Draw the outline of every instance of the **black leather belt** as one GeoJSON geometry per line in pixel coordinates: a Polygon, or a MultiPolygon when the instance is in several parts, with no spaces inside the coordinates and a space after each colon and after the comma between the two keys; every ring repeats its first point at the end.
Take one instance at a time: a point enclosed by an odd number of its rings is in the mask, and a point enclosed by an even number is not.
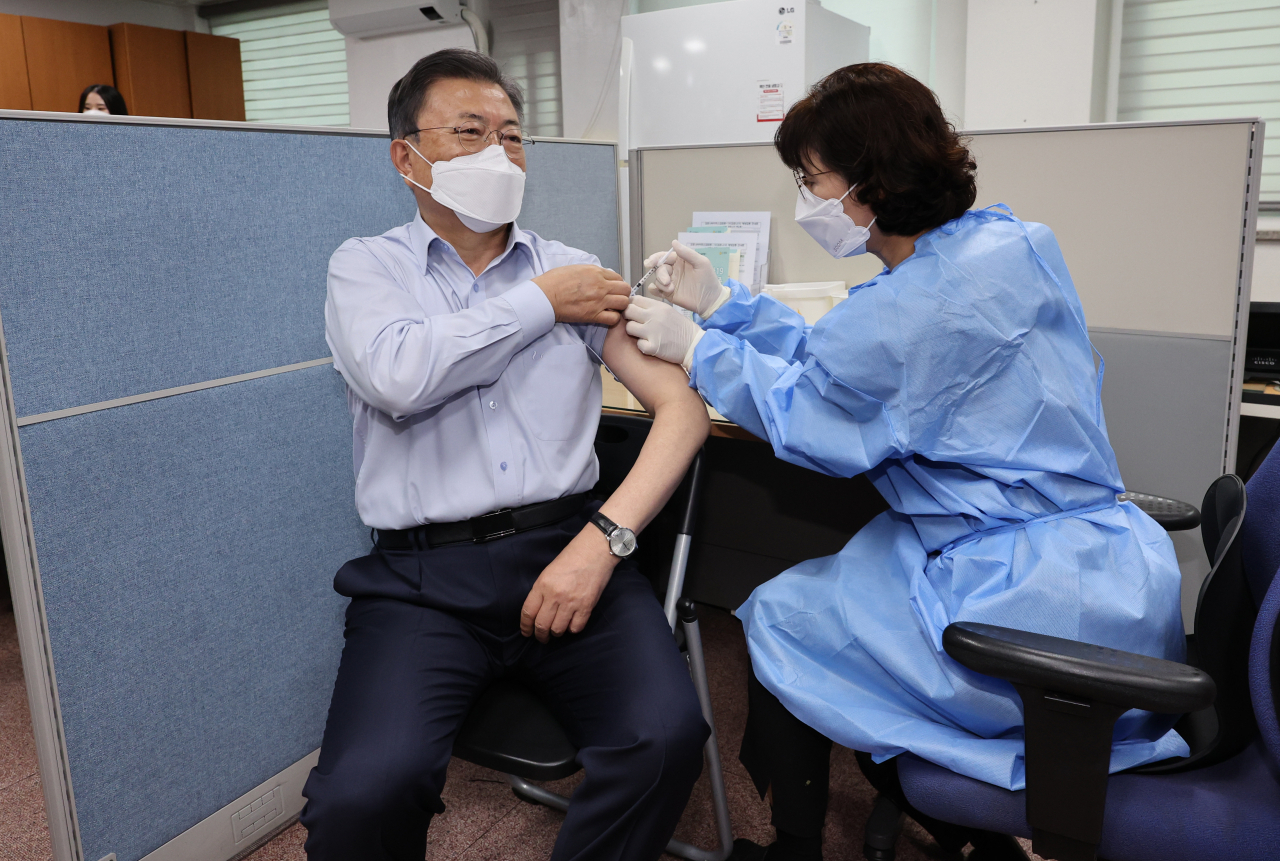
{"type": "Polygon", "coordinates": [[[495,512],[459,522],[430,524],[402,530],[376,530],[376,543],[384,549],[396,550],[427,549],[449,544],[466,543],[480,543],[553,524],[581,512],[588,498],[587,492],[554,500],[495,512]]]}

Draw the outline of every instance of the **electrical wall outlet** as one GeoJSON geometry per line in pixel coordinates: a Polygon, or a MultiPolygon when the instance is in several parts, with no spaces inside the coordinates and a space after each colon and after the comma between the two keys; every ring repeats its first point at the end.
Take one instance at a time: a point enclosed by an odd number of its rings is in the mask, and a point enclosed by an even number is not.
{"type": "Polygon", "coordinates": [[[284,815],[284,795],[282,786],[277,785],[260,797],[231,814],[231,821],[235,843],[239,844],[258,835],[278,820],[284,815]]]}

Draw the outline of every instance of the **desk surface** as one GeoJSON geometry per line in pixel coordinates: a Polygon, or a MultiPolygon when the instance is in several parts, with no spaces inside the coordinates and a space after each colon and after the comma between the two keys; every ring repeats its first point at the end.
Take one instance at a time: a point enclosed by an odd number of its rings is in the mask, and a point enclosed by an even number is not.
{"type": "MultiPolygon", "coordinates": [[[[603,409],[607,413],[648,415],[640,403],[628,390],[607,371],[602,369],[603,409]]],[[[708,414],[712,421],[711,436],[730,438],[762,442],[759,438],[723,417],[711,407],[707,406],[708,414]]]]}
{"type": "Polygon", "coordinates": [[[1280,406],[1265,404],[1258,404],[1245,402],[1241,404],[1241,415],[1272,419],[1280,419],[1280,406]]]}

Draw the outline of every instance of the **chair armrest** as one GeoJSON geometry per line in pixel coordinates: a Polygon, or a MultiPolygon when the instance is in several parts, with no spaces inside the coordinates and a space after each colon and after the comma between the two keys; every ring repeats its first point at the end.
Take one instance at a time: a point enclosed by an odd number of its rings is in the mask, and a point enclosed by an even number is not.
{"type": "Polygon", "coordinates": [[[1166,714],[1190,712],[1211,705],[1217,689],[1208,674],[1187,665],[1074,641],[986,624],[963,622],[947,626],[942,642],[947,655],[973,671],[1012,682],[1023,703],[1027,818],[1032,830],[1034,851],[1042,857],[1065,861],[1094,861],[1102,833],[1114,724],[1130,707],[1166,714]]]}
{"type": "Polygon", "coordinates": [[[1021,685],[1071,695],[1089,700],[1166,714],[1181,714],[1205,708],[1213,702],[1217,687],[1207,673],[1184,664],[1060,638],[986,624],[961,622],[947,626],[942,642],[948,655],[971,670],[1021,685]]]}

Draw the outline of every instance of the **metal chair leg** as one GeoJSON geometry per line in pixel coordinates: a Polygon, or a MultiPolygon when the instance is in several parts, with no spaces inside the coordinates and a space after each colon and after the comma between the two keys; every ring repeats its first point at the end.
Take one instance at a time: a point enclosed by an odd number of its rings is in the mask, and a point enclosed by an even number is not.
{"type": "Polygon", "coordinates": [[[507,779],[515,794],[521,799],[531,803],[541,804],[567,813],[570,799],[552,792],[515,775],[508,774],[507,779]]]}
{"type": "Polygon", "coordinates": [[[732,831],[714,718],[711,705],[706,667],[696,610],[692,602],[682,598],[679,603],[680,619],[685,631],[687,651],[691,672],[704,717],[710,729],[710,735],[704,749],[710,771],[710,778],[719,844],[715,851],[704,850],[675,840],[668,844],[667,852],[692,861],[724,861],[733,851],[732,831]]]}

